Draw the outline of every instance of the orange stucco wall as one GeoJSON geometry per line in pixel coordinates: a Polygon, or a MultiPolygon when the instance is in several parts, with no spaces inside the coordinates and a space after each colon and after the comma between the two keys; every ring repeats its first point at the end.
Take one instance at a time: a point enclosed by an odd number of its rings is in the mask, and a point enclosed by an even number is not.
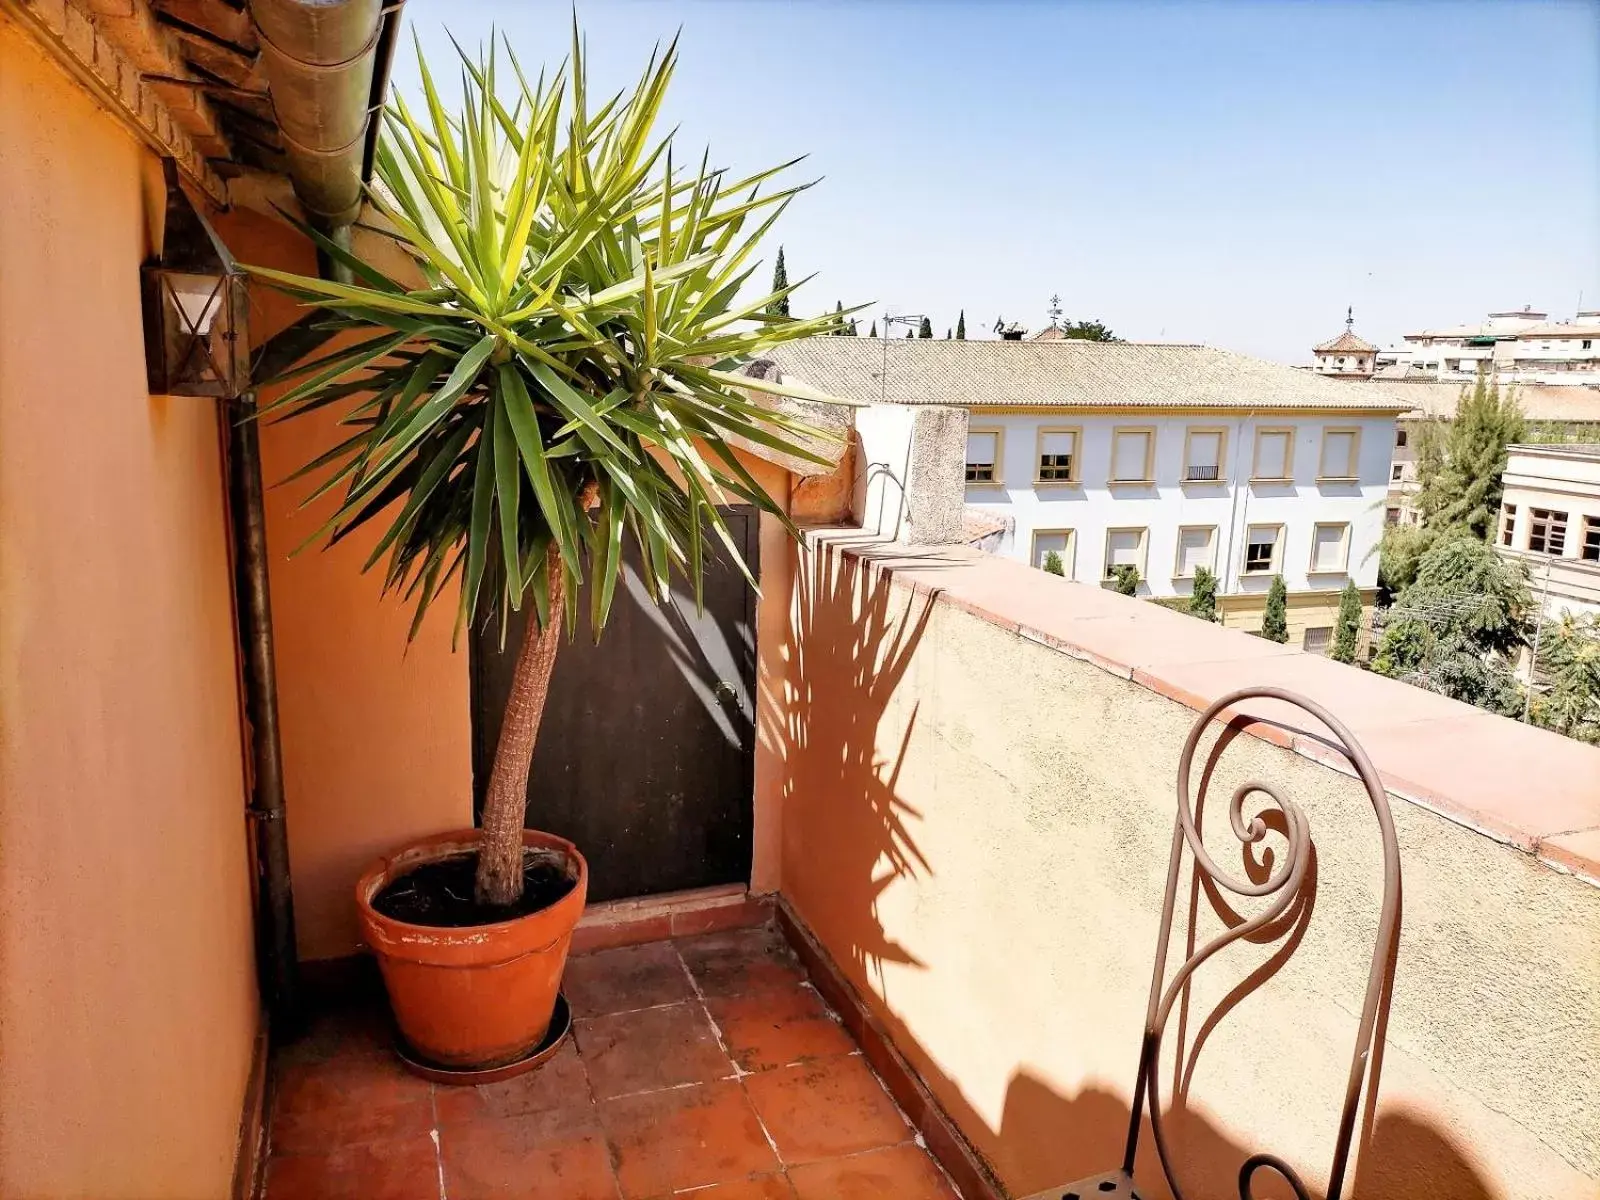
{"type": "Polygon", "coordinates": [[[22,1200],[71,1197],[215,1200],[228,1192],[257,1019],[232,613],[217,411],[210,401],[145,394],[138,269],[149,244],[147,216],[163,197],[157,163],[14,26],[0,17],[0,1196],[22,1200]]]}
{"type": "MultiPolygon", "coordinates": [[[[1258,640],[966,549],[880,546],[858,532],[839,531],[801,555],[795,573],[787,665],[764,733],[783,765],[781,893],[834,959],[959,1127],[1016,1197],[1109,1169],[1121,1158],[1174,833],[1176,764],[1196,713],[1172,697],[1260,681],[1315,695],[1362,733],[1377,758],[1390,722],[1407,720],[1410,688],[1302,654],[1266,658],[1258,640]]],[[[1396,794],[1390,798],[1404,878],[1401,937],[1379,1046],[1377,1102],[1363,1113],[1345,1195],[1377,1200],[1588,1200],[1600,1194],[1600,1106],[1593,1065],[1600,1060],[1600,890],[1396,794]]],[[[1211,734],[1195,761],[1195,808],[1210,852],[1232,877],[1260,880],[1283,866],[1282,838],[1243,848],[1226,828],[1225,802],[1244,780],[1265,780],[1305,811],[1314,848],[1301,904],[1268,940],[1230,945],[1193,974],[1163,1042],[1162,1102],[1177,1168],[1190,1196],[1231,1196],[1247,1153],[1280,1153],[1323,1196],[1378,919],[1382,857],[1370,800],[1352,775],[1249,735],[1221,741],[1211,734]]],[[[1178,887],[1167,979],[1188,953],[1264,904],[1201,886],[1186,870],[1178,887]]],[[[1137,1173],[1140,1195],[1167,1198],[1147,1134],[1137,1173]]],[[[1553,759],[1542,779],[1553,793],[1593,776],[1564,775],[1553,759]]],[[[1408,739],[1440,738],[1438,720],[1410,720],[1408,739]]],[[[1290,1194],[1263,1178],[1262,1197],[1290,1194]]]]}
{"type": "MultiPolygon", "coordinates": [[[[341,438],[334,407],[315,415],[262,428],[262,449],[287,811],[298,937],[302,959],[346,956],[361,949],[353,902],[354,881],[368,861],[415,836],[473,824],[467,653],[451,651],[453,605],[442,602],[408,649],[411,609],[400,597],[381,597],[381,573],[362,574],[361,566],[382,531],[381,521],[330,549],[295,550],[324,523],[336,506],[332,494],[304,510],[299,506],[316,481],[273,486],[341,438]]],[[[315,274],[315,258],[309,243],[280,222],[239,208],[215,224],[242,261],[315,274]]],[[[259,343],[301,314],[295,302],[267,288],[252,287],[252,340],[259,343]]],[[[283,390],[268,388],[261,395],[266,403],[283,390]]]]}

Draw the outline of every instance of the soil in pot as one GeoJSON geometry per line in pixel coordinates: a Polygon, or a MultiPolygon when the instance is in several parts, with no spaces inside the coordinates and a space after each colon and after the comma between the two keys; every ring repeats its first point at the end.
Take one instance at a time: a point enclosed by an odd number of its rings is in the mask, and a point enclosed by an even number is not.
{"type": "Polygon", "coordinates": [[[563,856],[542,852],[529,852],[524,855],[524,890],[521,899],[509,906],[480,905],[474,898],[477,853],[466,853],[426,863],[387,884],[371,901],[373,908],[383,916],[406,923],[432,927],[463,928],[495,923],[528,915],[551,906],[571,892],[576,885],[563,856]]]}

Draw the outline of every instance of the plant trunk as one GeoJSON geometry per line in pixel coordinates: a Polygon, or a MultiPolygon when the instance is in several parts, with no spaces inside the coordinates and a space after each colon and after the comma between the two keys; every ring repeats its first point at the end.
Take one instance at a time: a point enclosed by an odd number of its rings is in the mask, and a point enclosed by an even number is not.
{"type": "Polygon", "coordinates": [[[502,723],[482,813],[482,828],[474,895],[481,905],[508,906],[521,898],[524,883],[522,835],[532,757],[548,694],[563,622],[564,591],[562,561],[553,541],[547,555],[550,601],[548,622],[541,627],[533,613],[525,630],[502,723]]]}

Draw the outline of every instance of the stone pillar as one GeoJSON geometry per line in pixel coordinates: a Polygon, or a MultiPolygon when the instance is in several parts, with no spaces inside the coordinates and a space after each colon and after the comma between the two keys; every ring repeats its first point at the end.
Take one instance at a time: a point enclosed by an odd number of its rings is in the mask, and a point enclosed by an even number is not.
{"type": "Polygon", "coordinates": [[[913,426],[910,459],[905,498],[908,520],[903,539],[907,541],[928,545],[959,543],[963,540],[966,443],[969,417],[966,408],[927,406],[917,408],[913,426]]]}

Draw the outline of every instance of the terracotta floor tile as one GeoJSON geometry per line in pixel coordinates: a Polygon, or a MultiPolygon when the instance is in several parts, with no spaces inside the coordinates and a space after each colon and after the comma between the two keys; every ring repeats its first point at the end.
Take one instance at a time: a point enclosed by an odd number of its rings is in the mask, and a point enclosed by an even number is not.
{"type": "Polygon", "coordinates": [[[275,1155],[268,1163],[264,1200],[439,1200],[440,1194],[436,1153],[431,1135],[421,1134],[394,1141],[370,1142],[315,1155],[275,1155]]]}
{"type": "Polygon", "coordinates": [[[580,1017],[596,1016],[682,1001],[693,997],[693,991],[681,960],[671,942],[661,941],[575,956],[569,959],[562,986],[575,1014],[580,1017]]]}
{"type": "Polygon", "coordinates": [[[577,1051],[575,1039],[570,1035],[554,1056],[536,1069],[501,1082],[478,1086],[437,1086],[434,1098],[435,1113],[440,1127],[474,1120],[509,1117],[574,1107],[588,1107],[593,1103],[586,1073],[577,1051]]]}
{"type": "Polygon", "coordinates": [[[889,1197],[899,1200],[960,1200],[926,1152],[914,1143],[791,1168],[790,1175],[798,1200],[878,1200],[889,1197]]]}
{"type": "Polygon", "coordinates": [[[434,1124],[430,1084],[406,1072],[392,1056],[381,1058],[357,1053],[323,1060],[279,1064],[276,1071],[270,1130],[270,1147],[277,1153],[315,1153],[363,1142],[404,1138],[408,1135],[428,1132],[434,1124]]]}
{"type": "Polygon", "coordinates": [[[474,1121],[440,1130],[440,1148],[447,1196],[454,1200],[615,1200],[619,1195],[608,1148],[593,1109],[568,1108],[507,1118],[474,1121]]]}
{"type": "Polygon", "coordinates": [[[779,1166],[745,1095],[737,1081],[720,1082],[643,1094],[599,1103],[599,1114],[611,1145],[624,1196],[630,1200],[675,1192],[681,1189],[744,1179],[754,1174],[776,1171],[779,1166]]]}
{"type": "Polygon", "coordinates": [[[703,1008],[697,1002],[635,1011],[576,1022],[577,1045],[596,1097],[601,1099],[724,1078],[734,1074],[732,1063],[719,1044],[703,1008]]]}
{"type": "Polygon", "coordinates": [[[381,995],[368,1002],[357,1002],[318,1012],[310,1018],[304,1031],[293,1039],[273,1044],[274,1062],[278,1064],[321,1062],[337,1058],[390,1059],[393,1055],[393,1023],[381,995]]]}
{"type": "Polygon", "coordinates": [[[675,944],[702,992],[708,997],[724,997],[755,994],[763,991],[786,990],[806,980],[804,970],[778,930],[769,926],[733,930],[680,939],[675,944]]]}
{"type": "Polygon", "coordinates": [[[748,1076],[742,1082],[786,1165],[837,1157],[903,1142],[911,1137],[911,1131],[883,1087],[861,1057],[823,1059],[807,1065],[779,1069],[748,1076]]]}
{"type": "Polygon", "coordinates": [[[858,1048],[848,1032],[836,1021],[817,992],[809,987],[793,987],[747,996],[708,998],[707,1006],[738,1066],[745,1071],[758,1071],[836,1055],[850,1054],[858,1048]]]}
{"type": "Polygon", "coordinates": [[[787,1179],[781,1174],[769,1174],[703,1188],[696,1188],[686,1192],[682,1191],[654,1198],[652,1200],[794,1200],[795,1194],[787,1179]]]}

